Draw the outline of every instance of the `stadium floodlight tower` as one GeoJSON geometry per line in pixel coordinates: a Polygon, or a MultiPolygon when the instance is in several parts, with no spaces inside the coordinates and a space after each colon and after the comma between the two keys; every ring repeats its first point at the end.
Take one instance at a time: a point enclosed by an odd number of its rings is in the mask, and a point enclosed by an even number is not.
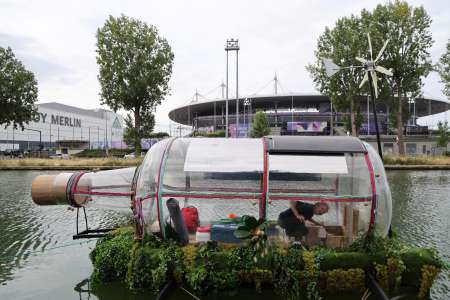
{"type": "Polygon", "coordinates": [[[376,64],[382,56],[385,49],[389,41],[389,39],[385,41],[385,42],[375,59],[373,59],[372,45],[369,32],[367,33],[369,49],[370,59],[366,59],[359,57],[355,57],[355,59],[363,64],[362,66],[355,66],[341,67],[335,64],[334,64],[332,60],[328,58],[324,58],[323,62],[327,76],[330,77],[342,69],[361,68],[365,69],[365,74],[360,84],[359,89],[367,82],[369,83],[369,89],[371,94],[372,102],[372,107],[374,116],[374,120],[378,147],[378,151],[381,158],[383,158],[380,137],[377,119],[377,115],[375,107],[375,101],[378,96],[378,78],[376,72],[384,74],[388,76],[392,76],[393,75],[392,71],[385,68],[376,64]]]}
{"type": "Polygon", "coordinates": [[[226,57],[226,112],[225,137],[227,137],[228,139],[229,133],[229,122],[228,118],[229,116],[228,101],[229,95],[228,90],[229,92],[228,86],[229,88],[228,81],[228,55],[229,51],[236,51],[236,125],[236,136],[238,137],[239,114],[239,105],[238,82],[238,52],[240,48],[239,45],[239,39],[235,39],[231,38],[233,39],[227,39],[226,46],[225,45],[226,57]]]}

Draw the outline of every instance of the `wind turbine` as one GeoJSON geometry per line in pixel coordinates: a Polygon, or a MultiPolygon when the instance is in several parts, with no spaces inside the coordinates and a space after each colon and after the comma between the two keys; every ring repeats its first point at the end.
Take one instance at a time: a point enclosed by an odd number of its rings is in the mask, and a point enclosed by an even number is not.
{"type": "Polygon", "coordinates": [[[385,49],[389,41],[389,39],[385,41],[385,43],[374,60],[373,57],[372,45],[369,32],[367,33],[369,49],[370,59],[366,59],[359,57],[354,58],[363,64],[362,66],[355,66],[341,67],[335,64],[332,60],[328,58],[324,58],[323,62],[327,76],[330,77],[337,73],[339,71],[343,69],[361,68],[365,70],[365,74],[359,86],[360,89],[367,81],[369,84],[369,89],[371,94],[376,133],[378,147],[378,151],[381,158],[383,158],[380,138],[376,112],[375,107],[375,101],[378,96],[378,79],[377,72],[381,73],[388,76],[392,76],[393,75],[391,71],[377,64],[382,56],[385,49]]]}

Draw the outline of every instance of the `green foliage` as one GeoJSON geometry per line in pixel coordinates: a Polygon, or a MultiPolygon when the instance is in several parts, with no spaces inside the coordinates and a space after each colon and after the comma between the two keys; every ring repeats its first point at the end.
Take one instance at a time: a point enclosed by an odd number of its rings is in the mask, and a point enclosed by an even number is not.
{"type": "MultiPolygon", "coordinates": [[[[73,157],[86,158],[92,158],[107,157],[106,150],[104,149],[86,149],[72,156],[75,156],[73,157]]],[[[108,149],[109,155],[109,156],[118,157],[122,157],[127,154],[131,153],[135,150],[131,149],[119,149],[111,148],[113,149],[108,149]]]]}
{"type": "Polygon", "coordinates": [[[163,258],[163,250],[155,248],[144,247],[140,244],[136,244],[132,251],[131,258],[128,267],[126,281],[131,289],[139,289],[148,288],[156,292],[159,290],[166,280],[167,272],[167,265],[163,258]]]}
{"type": "Polygon", "coordinates": [[[253,119],[253,121],[251,135],[252,138],[258,138],[266,136],[270,134],[270,129],[268,120],[265,113],[262,111],[257,111],[253,119]]]}
{"type": "Polygon", "coordinates": [[[331,77],[327,77],[322,59],[327,58],[331,59],[336,63],[342,66],[348,66],[356,64],[355,57],[360,56],[367,47],[367,39],[361,29],[361,20],[358,16],[352,15],[349,17],[344,17],[337,20],[333,28],[326,27],[323,33],[318,40],[315,52],[316,60],[315,64],[309,64],[307,68],[318,90],[323,94],[329,96],[335,107],[340,110],[346,110],[350,111],[351,116],[349,131],[356,136],[356,124],[351,124],[351,121],[355,122],[355,115],[359,108],[359,102],[355,101],[355,97],[360,94],[359,85],[364,75],[360,69],[353,68],[349,69],[343,69],[331,77]]]}
{"type": "Polygon", "coordinates": [[[363,269],[359,268],[352,268],[347,270],[341,269],[335,269],[323,272],[320,273],[321,280],[325,286],[325,290],[329,293],[341,292],[350,291],[363,291],[365,287],[365,274],[363,269]]]}
{"type": "Polygon", "coordinates": [[[123,133],[123,137],[124,141],[128,146],[136,148],[136,142],[139,141],[139,146],[141,138],[149,138],[153,137],[152,133],[155,123],[155,117],[153,113],[149,111],[143,111],[141,114],[141,120],[139,124],[139,128],[135,128],[135,122],[133,117],[131,114],[127,114],[125,121],[125,128],[123,133]]]}
{"type": "Polygon", "coordinates": [[[441,56],[437,69],[441,77],[442,82],[444,85],[443,93],[449,98],[450,98],[450,39],[449,39],[446,46],[446,52],[441,56]]]}
{"type": "MultiPolygon", "coordinates": [[[[359,112],[355,114],[354,119],[355,130],[357,131],[357,135],[359,135],[359,128],[360,128],[363,121],[363,117],[359,112]]],[[[352,132],[352,120],[351,116],[346,116],[343,118],[344,124],[344,129],[347,131],[352,132]]]]}
{"type": "Polygon", "coordinates": [[[128,263],[130,259],[130,251],[133,245],[133,236],[131,232],[126,231],[124,232],[120,232],[110,237],[98,241],[95,248],[90,255],[91,260],[94,266],[94,270],[91,277],[93,283],[111,282],[116,280],[123,279],[127,273],[128,263]]]}
{"type": "Polygon", "coordinates": [[[386,264],[375,264],[376,276],[377,280],[382,288],[387,293],[393,293],[398,292],[402,279],[403,273],[406,268],[401,258],[402,257],[391,257],[387,259],[386,264]]]}
{"type": "Polygon", "coordinates": [[[403,114],[402,106],[407,97],[416,97],[420,95],[424,79],[432,69],[431,59],[429,50],[433,44],[430,28],[432,21],[423,6],[417,7],[410,6],[406,1],[396,1],[380,4],[371,12],[363,10],[361,14],[362,18],[363,26],[369,30],[371,35],[374,49],[380,49],[382,44],[389,38],[389,43],[385,50],[384,54],[380,61],[381,65],[393,71],[393,77],[384,77],[381,81],[381,88],[389,91],[385,94],[394,105],[392,111],[397,117],[397,135],[399,139],[400,154],[404,154],[403,139],[403,114]]]}
{"type": "Polygon", "coordinates": [[[360,252],[332,252],[323,257],[321,263],[321,270],[328,271],[328,270],[339,269],[363,268],[371,263],[373,258],[364,253],[360,252]]]}
{"type": "Polygon", "coordinates": [[[418,297],[420,299],[424,298],[429,295],[429,292],[434,280],[438,274],[440,270],[434,266],[430,265],[423,265],[422,269],[421,270],[421,282],[418,297]]]}
{"type": "MultiPolygon", "coordinates": [[[[209,242],[181,247],[172,241],[162,241],[153,235],[145,236],[143,240],[133,242],[133,232],[130,228],[114,232],[111,236],[101,239],[91,254],[94,267],[93,279],[96,283],[120,280],[127,283],[130,289],[145,289],[158,291],[169,277],[173,277],[180,285],[188,285],[196,294],[227,293],[234,293],[239,286],[254,286],[257,291],[261,291],[264,287],[272,287],[285,299],[298,299],[304,296],[308,299],[320,299],[320,294],[362,291],[364,284],[364,268],[374,263],[380,283],[392,292],[396,291],[400,284],[421,288],[422,293],[427,293],[436,275],[443,266],[436,253],[429,250],[396,245],[397,242],[389,242],[384,239],[372,239],[365,242],[357,241],[352,247],[361,250],[357,252],[319,248],[307,251],[300,247],[292,246],[288,248],[278,244],[267,244],[264,248],[268,253],[262,258],[255,261],[255,253],[259,252],[253,239],[239,246],[232,246],[209,242]]],[[[253,222],[248,218],[248,227],[253,222]]]]}
{"type": "Polygon", "coordinates": [[[169,133],[165,132],[153,132],[148,135],[148,138],[155,138],[162,139],[170,136],[169,133]]]}
{"type": "Polygon", "coordinates": [[[301,295],[301,287],[302,271],[304,268],[304,263],[302,255],[303,250],[293,247],[286,250],[282,249],[272,249],[272,258],[273,262],[272,266],[273,274],[273,285],[276,291],[282,295],[285,299],[300,299],[301,295]]]}
{"type": "MultiPolygon", "coordinates": [[[[378,53],[385,41],[389,38],[389,43],[379,63],[383,67],[394,70],[392,78],[382,76],[379,85],[381,98],[396,105],[392,109],[397,118],[398,135],[402,140],[403,126],[403,113],[401,106],[406,97],[417,97],[421,91],[422,81],[432,69],[429,50],[433,43],[430,29],[431,19],[423,7],[414,7],[403,1],[394,1],[379,5],[372,11],[363,10],[360,14],[338,19],[332,29],[326,27],[323,34],[319,37],[315,53],[316,62],[307,66],[315,84],[321,93],[329,96],[335,106],[341,110],[350,110],[353,124],[357,121],[354,115],[358,110],[359,101],[355,101],[355,96],[367,94],[367,84],[360,90],[359,85],[362,79],[363,73],[360,69],[351,68],[341,70],[331,78],[326,75],[322,59],[329,58],[339,65],[348,66],[359,64],[355,59],[356,56],[368,57],[368,43],[366,34],[370,33],[374,55],[378,53]]],[[[403,154],[402,141],[400,147],[403,154]]],[[[356,123],[352,128],[356,130],[356,123]]]]}
{"type": "Polygon", "coordinates": [[[401,256],[406,268],[403,275],[402,280],[402,284],[407,284],[411,286],[418,287],[420,286],[421,274],[421,270],[424,265],[432,265],[438,268],[443,268],[444,265],[440,258],[437,255],[437,253],[429,249],[412,248],[408,251],[405,251],[401,256]]]}
{"type": "Polygon", "coordinates": [[[9,47],[5,49],[0,46],[0,123],[6,127],[12,123],[16,130],[19,125],[23,130],[25,124],[32,120],[37,112],[35,105],[38,95],[37,83],[33,73],[27,70],[23,64],[17,59],[12,51],[9,47]]]}
{"type": "Polygon", "coordinates": [[[322,299],[319,293],[318,285],[319,275],[320,266],[319,261],[316,257],[314,252],[308,251],[303,251],[304,271],[304,278],[307,283],[307,299],[312,300],[318,300],[322,299]]]}
{"type": "Polygon", "coordinates": [[[438,134],[437,145],[440,147],[447,147],[447,145],[450,141],[450,134],[449,127],[447,122],[443,123],[442,122],[438,122],[438,134]]]}
{"type": "Polygon", "coordinates": [[[145,119],[150,116],[155,107],[160,104],[169,91],[168,81],[171,75],[174,55],[166,39],[162,38],[155,27],[133,18],[122,15],[117,18],[110,16],[102,28],[97,29],[97,61],[100,71],[98,78],[100,83],[102,104],[106,104],[114,110],[122,109],[133,112],[134,124],[133,128],[137,131],[132,134],[135,139],[135,149],[140,153],[140,142],[138,138],[142,131],[151,132],[142,128],[148,127],[148,123],[145,119]]]}
{"type": "Polygon", "coordinates": [[[225,137],[225,131],[223,130],[218,130],[210,133],[200,132],[194,132],[192,135],[192,136],[197,137],[206,137],[210,138],[225,137]]]}

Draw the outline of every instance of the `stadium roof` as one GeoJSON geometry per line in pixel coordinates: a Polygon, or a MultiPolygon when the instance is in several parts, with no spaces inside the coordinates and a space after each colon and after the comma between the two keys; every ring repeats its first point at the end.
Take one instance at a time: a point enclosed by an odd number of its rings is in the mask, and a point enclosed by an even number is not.
{"type": "MultiPolygon", "coordinates": [[[[293,93],[291,94],[265,95],[260,95],[244,96],[239,98],[240,102],[240,112],[243,108],[244,99],[250,99],[252,110],[258,109],[265,110],[274,110],[276,106],[280,110],[300,107],[305,108],[314,107],[318,108],[319,112],[330,112],[330,101],[329,97],[315,93],[304,94],[302,93],[293,93]]],[[[169,117],[172,121],[186,125],[190,125],[193,119],[197,116],[221,116],[222,110],[226,103],[226,99],[220,98],[218,99],[211,99],[199,101],[192,101],[176,108],[169,112],[169,117]]],[[[434,114],[447,110],[450,101],[438,99],[424,98],[416,98],[417,102],[417,109],[423,111],[427,110],[428,104],[434,102],[430,111],[434,114]]],[[[236,110],[236,99],[228,99],[229,115],[234,115],[236,110]]],[[[366,101],[366,96],[361,96],[361,101],[366,101]]],[[[421,115],[429,115],[427,112],[421,115]]],[[[417,116],[421,116],[419,113],[417,116]]]]}

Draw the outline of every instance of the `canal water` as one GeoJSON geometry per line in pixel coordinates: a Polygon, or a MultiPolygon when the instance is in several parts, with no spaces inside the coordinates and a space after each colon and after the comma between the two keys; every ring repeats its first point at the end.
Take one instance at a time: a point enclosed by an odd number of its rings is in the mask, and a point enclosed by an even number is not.
{"type": "MultiPolygon", "coordinates": [[[[62,206],[40,207],[32,203],[30,195],[31,181],[38,175],[51,172],[19,171],[0,171],[0,299],[151,299],[151,295],[129,293],[124,286],[116,284],[107,285],[91,291],[88,281],[92,268],[88,255],[96,241],[72,241],[72,235],[75,230],[75,212],[62,206]]],[[[388,176],[394,200],[393,227],[403,239],[418,246],[433,247],[448,261],[450,260],[450,171],[389,171],[388,176]]],[[[91,209],[87,212],[91,226],[111,227],[129,222],[131,216],[115,212],[91,209]]],[[[450,299],[450,289],[449,274],[442,273],[432,289],[431,299],[450,299]]],[[[273,299],[277,296],[273,294],[256,295],[252,292],[246,290],[239,294],[241,299],[273,299]]],[[[177,291],[172,299],[193,299],[181,291],[177,291]]]]}

